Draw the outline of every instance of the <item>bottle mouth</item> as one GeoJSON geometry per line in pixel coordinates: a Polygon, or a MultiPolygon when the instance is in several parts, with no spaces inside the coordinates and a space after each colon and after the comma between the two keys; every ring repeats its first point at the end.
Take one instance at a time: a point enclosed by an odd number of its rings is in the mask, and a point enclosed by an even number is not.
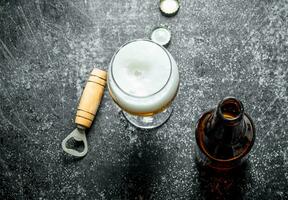
{"type": "Polygon", "coordinates": [[[218,107],[219,111],[220,114],[223,119],[227,121],[233,122],[237,121],[243,117],[244,109],[243,105],[241,101],[233,97],[226,97],[220,102],[218,107]]]}

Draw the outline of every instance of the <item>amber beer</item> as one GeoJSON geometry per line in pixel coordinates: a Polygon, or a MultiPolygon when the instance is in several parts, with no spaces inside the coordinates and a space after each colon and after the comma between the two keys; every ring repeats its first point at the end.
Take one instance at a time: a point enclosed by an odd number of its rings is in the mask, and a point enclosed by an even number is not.
{"type": "Polygon", "coordinates": [[[179,82],[179,77],[177,64],[169,52],[162,46],[150,40],[134,40],[125,44],[116,52],[111,61],[108,73],[108,86],[110,94],[115,103],[122,109],[125,116],[130,122],[136,126],[143,128],[153,128],[162,124],[167,120],[171,113],[170,105],[177,93],[179,82]],[[146,121],[150,125],[145,124],[146,121]]]}

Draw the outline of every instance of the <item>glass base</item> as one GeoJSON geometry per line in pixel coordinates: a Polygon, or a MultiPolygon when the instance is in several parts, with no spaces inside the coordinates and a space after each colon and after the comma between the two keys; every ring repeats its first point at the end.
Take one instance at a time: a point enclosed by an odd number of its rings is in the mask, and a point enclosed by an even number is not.
{"type": "Polygon", "coordinates": [[[152,116],[145,117],[141,116],[132,115],[122,110],[122,112],[125,117],[130,123],[139,128],[144,129],[151,129],[156,128],[164,124],[170,117],[173,111],[173,107],[171,106],[169,107],[160,113],[156,114],[152,116]]]}

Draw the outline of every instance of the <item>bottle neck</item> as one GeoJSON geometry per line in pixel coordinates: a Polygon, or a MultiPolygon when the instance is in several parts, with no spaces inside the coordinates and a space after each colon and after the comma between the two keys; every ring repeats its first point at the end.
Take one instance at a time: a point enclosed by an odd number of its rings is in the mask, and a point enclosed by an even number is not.
{"type": "Polygon", "coordinates": [[[227,146],[235,144],[243,137],[245,125],[243,121],[244,109],[242,103],[238,100],[232,97],[229,97],[222,100],[214,111],[207,123],[205,131],[209,143],[216,143],[220,145],[224,145],[227,146]]]}

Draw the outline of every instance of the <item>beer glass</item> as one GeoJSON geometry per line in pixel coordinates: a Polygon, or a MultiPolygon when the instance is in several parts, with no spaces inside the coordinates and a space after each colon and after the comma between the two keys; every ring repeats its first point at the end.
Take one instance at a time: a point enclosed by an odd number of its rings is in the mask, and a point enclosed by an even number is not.
{"type": "Polygon", "coordinates": [[[169,52],[162,46],[150,40],[142,39],[138,39],[126,43],[115,53],[111,61],[108,72],[108,86],[110,95],[116,104],[121,108],[124,115],[129,122],[138,128],[149,129],[157,127],[161,125],[167,121],[171,115],[173,109],[171,104],[175,97],[176,97],[179,85],[179,76],[177,64],[169,52]]]}

